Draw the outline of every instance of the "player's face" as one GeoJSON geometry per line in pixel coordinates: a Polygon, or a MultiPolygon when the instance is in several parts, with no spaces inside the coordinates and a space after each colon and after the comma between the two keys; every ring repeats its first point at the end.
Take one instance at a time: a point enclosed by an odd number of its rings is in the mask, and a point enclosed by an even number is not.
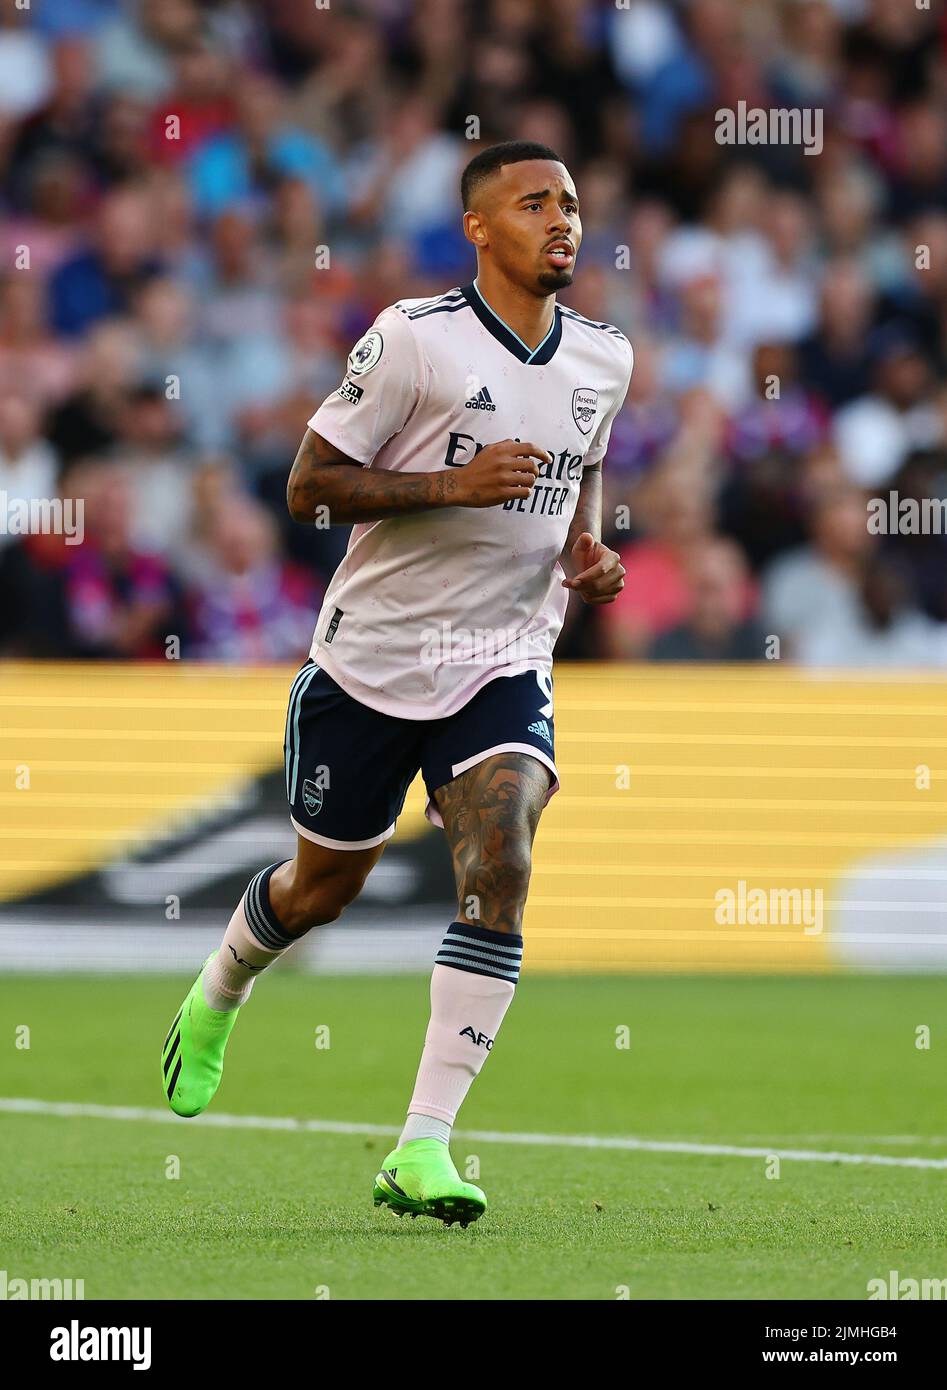
{"type": "Polygon", "coordinates": [[[490,249],[497,263],[511,279],[529,288],[551,293],[571,285],[582,234],[578,199],[571,177],[563,165],[554,161],[534,160],[503,166],[490,188],[489,208],[484,218],[490,249]]]}

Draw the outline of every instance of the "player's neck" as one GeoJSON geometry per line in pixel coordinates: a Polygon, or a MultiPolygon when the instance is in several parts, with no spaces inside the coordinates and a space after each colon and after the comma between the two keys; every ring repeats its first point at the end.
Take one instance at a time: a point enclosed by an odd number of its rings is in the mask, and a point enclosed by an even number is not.
{"type": "Polygon", "coordinates": [[[505,279],[492,275],[481,268],[474,282],[475,287],[492,312],[531,350],[537,348],[548,335],[553,322],[555,311],[555,295],[551,293],[544,297],[538,297],[505,279]]]}

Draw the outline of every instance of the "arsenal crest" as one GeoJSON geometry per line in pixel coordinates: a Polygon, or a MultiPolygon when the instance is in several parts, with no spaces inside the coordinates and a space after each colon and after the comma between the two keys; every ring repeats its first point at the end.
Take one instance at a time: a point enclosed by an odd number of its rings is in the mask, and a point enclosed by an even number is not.
{"type": "Polygon", "coordinates": [[[307,813],[312,816],[316,815],[322,807],[323,801],[323,789],[310,779],[305,779],[302,786],[303,801],[307,813]]]}
{"type": "Polygon", "coordinates": [[[589,434],[596,415],[598,399],[598,392],[590,388],[576,388],[573,393],[572,404],[572,410],[575,423],[584,436],[589,434]]]}

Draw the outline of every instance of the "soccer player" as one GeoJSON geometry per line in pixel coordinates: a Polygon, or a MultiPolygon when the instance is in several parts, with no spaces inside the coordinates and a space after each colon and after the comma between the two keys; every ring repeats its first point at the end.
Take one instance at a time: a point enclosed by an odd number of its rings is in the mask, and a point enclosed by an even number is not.
{"type": "Polygon", "coordinates": [[[290,688],[284,747],[287,793],[297,837],[296,857],[258,872],[172,1024],[162,1054],[162,1083],[173,1111],[190,1117],[205,1109],[220,1083],[226,1041],[257,976],[313,927],[336,920],[358,894],[392,834],[408,788],[420,768],[427,791],[426,816],[447,833],[459,905],[437,954],[431,984],[431,1014],[404,1130],[375,1179],[374,1203],[467,1226],[487,1207],[482,1190],[460,1179],[447,1147],[456,1114],[491,1051],[518,980],[532,844],[542,809],[560,785],[554,758],[552,652],[572,589],[591,605],[613,603],[624,583],[618,555],[601,543],[601,467],[613,421],[628,389],[634,354],[624,334],[556,303],[556,292],[570,285],[582,235],[578,197],[568,170],[551,148],[515,141],[486,149],[470,161],[461,177],[465,235],[477,250],[477,279],[433,298],[403,300],[384,310],[353,349],[342,385],[313,415],[290,474],[287,504],[298,522],[354,523],[345,556],[327,590],[308,659],[290,688]]]}

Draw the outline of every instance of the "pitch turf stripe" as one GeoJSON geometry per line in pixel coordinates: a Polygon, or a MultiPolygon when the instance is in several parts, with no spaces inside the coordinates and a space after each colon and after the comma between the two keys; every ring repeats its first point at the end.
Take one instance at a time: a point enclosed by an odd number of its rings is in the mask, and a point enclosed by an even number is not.
{"type": "MultiPolygon", "coordinates": [[[[804,1162],[947,1170],[947,1157],[935,1158],[798,1149],[777,1146],[745,1146],[679,1141],[650,1140],[630,1137],[468,1130],[456,1130],[457,1137],[478,1142],[534,1146],[664,1153],[694,1156],[764,1158],[776,1157],[804,1162]]],[[[198,1122],[202,1127],[380,1137],[400,1134],[402,1124],[384,1125],[323,1120],[302,1120],[292,1117],[263,1116],[204,1113],[198,1122]]],[[[194,1120],[183,1121],[171,1111],[139,1107],[108,1106],[91,1103],[46,1101],[39,1098],[0,1098],[0,1113],[76,1118],[84,1118],[196,1125],[194,1120]]]]}

